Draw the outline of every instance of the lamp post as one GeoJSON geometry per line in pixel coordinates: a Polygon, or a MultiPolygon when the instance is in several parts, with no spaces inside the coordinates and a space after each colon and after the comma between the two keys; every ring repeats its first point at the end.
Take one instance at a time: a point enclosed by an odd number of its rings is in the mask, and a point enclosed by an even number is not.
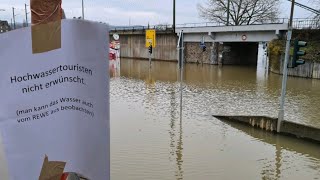
{"type": "Polygon", "coordinates": [[[82,0],[82,18],[84,21],[84,0],[82,0]]]}
{"type": "Polygon", "coordinates": [[[175,19],[176,21],[176,0],[173,0],[173,31],[175,34],[175,28],[176,24],[175,19]]]}
{"type": "Polygon", "coordinates": [[[15,9],[16,8],[12,7],[13,17],[13,28],[16,29],[15,18],[15,9]]]}
{"type": "Polygon", "coordinates": [[[27,6],[29,5],[25,4],[25,13],[26,23],[26,27],[28,27],[28,17],[27,6]]]}
{"type": "Polygon", "coordinates": [[[229,22],[230,10],[230,0],[228,0],[227,9],[227,26],[229,26],[229,22]]]}

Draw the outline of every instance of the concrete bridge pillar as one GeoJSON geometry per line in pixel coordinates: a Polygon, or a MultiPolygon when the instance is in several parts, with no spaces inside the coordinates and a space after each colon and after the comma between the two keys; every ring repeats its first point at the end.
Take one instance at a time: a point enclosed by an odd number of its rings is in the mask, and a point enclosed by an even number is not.
{"type": "Polygon", "coordinates": [[[218,63],[219,65],[219,43],[217,42],[212,42],[211,49],[210,47],[211,55],[211,60],[210,58],[211,64],[217,65],[218,63]]]}
{"type": "Polygon", "coordinates": [[[217,45],[218,59],[218,65],[223,65],[224,64],[223,61],[224,56],[223,49],[224,46],[222,42],[218,42],[217,45]]]}

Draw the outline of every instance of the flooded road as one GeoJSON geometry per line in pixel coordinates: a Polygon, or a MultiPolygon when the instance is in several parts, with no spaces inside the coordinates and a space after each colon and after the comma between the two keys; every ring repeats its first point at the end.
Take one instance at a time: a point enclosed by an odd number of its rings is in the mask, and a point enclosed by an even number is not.
{"type": "MultiPolygon", "coordinates": [[[[266,59],[260,57],[257,67],[219,66],[188,64],[184,68],[185,80],[183,98],[183,112],[182,119],[180,119],[180,109],[179,74],[177,68],[177,63],[163,62],[153,62],[150,72],[148,61],[122,59],[120,70],[110,69],[111,81],[111,175],[113,180],[170,180],[175,179],[179,180],[240,179],[320,179],[320,145],[301,141],[293,138],[274,135],[256,130],[242,125],[222,122],[212,116],[213,114],[226,115],[265,115],[277,118],[282,76],[269,73],[265,70],[266,59]]],[[[291,121],[320,127],[320,80],[314,80],[289,77],[288,82],[288,90],[285,108],[285,119],[291,121]]]]}
{"type": "MultiPolygon", "coordinates": [[[[110,68],[111,128],[111,180],[117,180],[231,180],[282,179],[299,180],[320,179],[320,145],[308,142],[301,141],[294,138],[279,136],[264,132],[239,124],[222,122],[211,115],[264,115],[277,117],[281,84],[281,76],[270,73],[265,69],[266,59],[260,56],[257,67],[221,66],[187,64],[184,70],[183,113],[180,119],[180,110],[179,73],[177,69],[177,63],[163,62],[154,62],[150,71],[148,61],[121,59],[121,69],[110,68]]],[[[320,80],[314,80],[289,77],[288,82],[288,90],[285,108],[285,119],[291,121],[305,124],[320,127],[320,80]]],[[[3,151],[0,151],[0,180],[8,179],[3,151]]]]}

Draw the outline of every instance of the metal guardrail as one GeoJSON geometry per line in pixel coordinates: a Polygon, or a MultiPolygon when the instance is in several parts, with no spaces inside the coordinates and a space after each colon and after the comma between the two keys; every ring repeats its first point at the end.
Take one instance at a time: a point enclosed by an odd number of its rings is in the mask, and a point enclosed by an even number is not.
{"type": "MultiPolygon", "coordinates": [[[[218,22],[205,22],[201,23],[190,23],[178,24],[175,26],[179,28],[194,27],[213,27],[226,26],[226,24],[218,22]]],[[[258,22],[253,23],[248,25],[253,25],[270,24],[282,24],[287,22],[287,19],[285,18],[278,18],[280,19],[265,20],[258,22]]],[[[245,26],[248,24],[241,24],[243,25],[238,25],[241,26],[245,26]]],[[[228,25],[231,26],[235,26],[233,25],[228,25]]]]}
{"type": "MultiPolygon", "coordinates": [[[[319,20],[311,19],[300,18],[296,18],[294,19],[293,20],[293,28],[296,29],[320,29],[320,22],[319,20]]],[[[163,25],[143,26],[137,26],[117,27],[111,28],[111,30],[116,31],[133,31],[138,30],[155,29],[159,31],[165,31],[172,30],[172,25],[167,24],[169,25],[163,25]]],[[[216,27],[227,26],[223,23],[215,22],[204,22],[200,23],[190,23],[176,24],[176,28],[186,28],[205,27],[216,27]]],[[[273,24],[288,24],[289,20],[290,19],[284,18],[277,18],[279,19],[265,20],[251,24],[249,25],[254,25],[273,24]]],[[[247,26],[245,25],[239,25],[242,26],[247,26]]]]}
{"type": "Polygon", "coordinates": [[[320,22],[319,20],[311,19],[294,19],[293,24],[293,28],[296,29],[320,29],[320,22]]]}
{"type": "Polygon", "coordinates": [[[149,26],[132,26],[118,27],[114,27],[110,29],[113,31],[133,31],[140,30],[155,29],[159,31],[163,31],[172,30],[172,25],[151,25],[149,26]]]}

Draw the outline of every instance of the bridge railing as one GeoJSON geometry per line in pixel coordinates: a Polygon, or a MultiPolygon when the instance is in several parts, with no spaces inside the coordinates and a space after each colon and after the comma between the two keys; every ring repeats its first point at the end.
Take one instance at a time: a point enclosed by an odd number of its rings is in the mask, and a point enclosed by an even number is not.
{"type": "MultiPolygon", "coordinates": [[[[158,25],[140,26],[133,26],[115,27],[111,28],[111,30],[116,31],[133,31],[138,30],[155,29],[159,31],[164,31],[171,30],[173,29],[172,25],[168,24],[160,25],[162,24],[158,25]]],[[[296,29],[320,29],[320,22],[319,20],[303,18],[294,18],[293,21],[293,28],[296,29]]],[[[184,28],[203,27],[211,27],[226,26],[226,24],[217,22],[203,22],[199,23],[190,23],[176,24],[176,28],[184,28]]],[[[276,18],[278,19],[263,20],[249,25],[251,25],[275,24],[288,24],[289,20],[290,19],[284,18],[276,18]]]]}
{"type": "Polygon", "coordinates": [[[296,29],[320,29],[320,24],[319,20],[311,19],[307,19],[297,18],[293,20],[293,28],[296,29]]]}
{"type": "MultiPolygon", "coordinates": [[[[226,24],[225,23],[217,22],[203,22],[199,23],[189,23],[177,24],[176,27],[179,28],[184,28],[201,27],[211,27],[226,26],[226,24]]],[[[270,24],[280,24],[288,22],[286,18],[277,18],[275,19],[267,19],[260,21],[255,22],[249,25],[253,25],[270,24]]],[[[240,26],[244,26],[248,24],[241,24],[243,25],[238,25],[240,26]]],[[[234,25],[230,25],[228,26],[232,26],[234,25]]]]}
{"type": "Polygon", "coordinates": [[[168,24],[164,24],[166,25],[157,25],[141,26],[128,26],[118,27],[114,27],[110,28],[110,30],[115,31],[131,31],[142,30],[151,29],[155,29],[159,31],[163,31],[172,30],[172,25],[168,24]]]}
{"type": "Polygon", "coordinates": [[[210,27],[221,26],[225,26],[225,24],[217,22],[202,22],[200,23],[190,23],[176,24],[176,28],[180,28],[191,27],[210,27]]]}

